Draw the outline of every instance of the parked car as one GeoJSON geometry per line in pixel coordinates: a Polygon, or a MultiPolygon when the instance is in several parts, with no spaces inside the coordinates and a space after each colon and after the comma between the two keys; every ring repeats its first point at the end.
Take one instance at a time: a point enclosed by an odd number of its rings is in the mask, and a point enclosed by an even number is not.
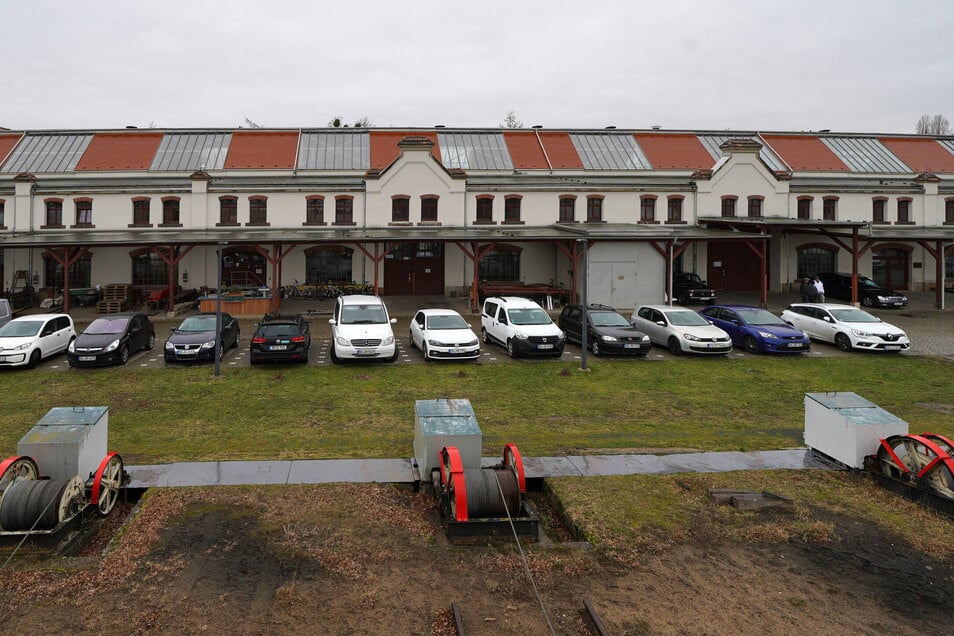
{"type": "Polygon", "coordinates": [[[420,349],[425,360],[440,359],[477,359],[480,354],[480,341],[467,322],[458,312],[448,309],[422,309],[415,314],[410,323],[409,332],[410,345],[420,349]]]}
{"type": "Polygon", "coordinates": [[[631,325],[648,335],[654,344],[668,348],[673,355],[679,355],[683,353],[726,354],[732,351],[732,342],[730,336],[723,330],[713,325],[701,315],[691,309],[664,305],[645,305],[637,308],[631,318],[631,325]]]}
{"type": "Polygon", "coordinates": [[[781,313],[782,319],[807,333],[811,338],[833,343],[843,351],[859,350],[896,352],[906,350],[910,347],[910,341],[904,331],[862,310],[849,305],[839,304],[794,303],[781,313]]]}
{"type": "Polygon", "coordinates": [[[164,347],[164,358],[166,362],[214,360],[217,346],[224,356],[226,348],[237,348],[240,337],[240,327],[238,321],[228,313],[222,313],[222,334],[221,343],[217,343],[216,330],[216,312],[203,312],[185,318],[180,325],[174,328],[164,347]]]}
{"type": "MultiPolygon", "coordinates": [[[[587,344],[595,356],[614,354],[645,356],[651,348],[651,342],[649,337],[631,325],[624,316],[611,307],[599,304],[592,304],[587,307],[586,315],[587,329],[587,344]]],[[[565,331],[567,341],[582,343],[583,307],[577,303],[564,306],[558,319],[558,326],[565,331]]]]}
{"type": "MultiPolygon", "coordinates": [[[[858,301],[863,305],[869,307],[895,308],[908,306],[908,299],[904,294],[883,287],[867,276],[858,275],[857,279],[858,289],[858,301]]],[[[826,272],[817,274],[824,286],[826,299],[833,298],[848,301],[852,300],[851,294],[852,290],[851,274],[826,272]]]]}
{"type": "Polygon", "coordinates": [[[0,366],[25,366],[32,369],[43,359],[65,351],[76,337],[75,327],[72,318],[67,314],[35,314],[12,319],[0,328],[0,366]]]}
{"type": "Polygon", "coordinates": [[[709,306],[698,312],[713,324],[729,334],[734,346],[741,346],[749,353],[796,353],[810,351],[810,339],[806,333],[790,325],[774,314],[762,308],[742,305],[709,306]]]}
{"type": "Polygon", "coordinates": [[[113,364],[123,365],[127,362],[131,353],[144,349],[151,350],[155,345],[155,328],[149,317],[144,314],[135,312],[126,312],[107,315],[93,320],[87,327],[68,347],[67,356],[68,363],[72,367],[97,366],[113,364]]]}
{"type": "Polygon", "coordinates": [[[12,320],[12,307],[8,298],[0,298],[0,327],[12,320]]]}
{"type": "Polygon", "coordinates": [[[510,357],[515,358],[521,355],[538,355],[561,356],[564,350],[565,334],[536,302],[521,297],[489,297],[484,300],[481,316],[481,330],[483,341],[488,344],[495,342],[506,348],[510,357]]]}
{"type": "Polygon", "coordinates": [[[296,361],[307,364],[311,344],[310,323],[300,315],[266,314],[260,322],[255,324],[257,328],[250,341],[250,364],[256,364],[267,361],[296,361]]]}
{"type": "Polygon", "coordinates": [[[701,302],[707,304],[714,304],[716,301],[716,292],[708,286],[706,282],[698,274],[691,272],[681,272],[674,275],[673,280],[673,296],[679,304],[687,305],[693,302],[701,302]]]}
{"type": "Polygon", "coordinates": [[[336,363],[346,359],[384,359],[390,362],[396,361],[398,353],[392,327],[397,321],[389,317],[385,304],[380,297],[367,295],[345,295],[337,298],[333,312],[333,318],[328,321],[332,326],[332,345],[330,351],[332,361],[336,363]]]}

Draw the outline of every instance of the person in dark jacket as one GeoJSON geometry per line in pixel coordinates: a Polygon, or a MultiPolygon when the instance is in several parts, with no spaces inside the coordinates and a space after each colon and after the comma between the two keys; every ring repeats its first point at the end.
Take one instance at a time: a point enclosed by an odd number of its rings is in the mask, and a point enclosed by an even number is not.
{"type": "Polygon", "coordinates": [[[801,298],[802,302],[809,302],[810,296],[810,289],[814,289],[813,285],[809,278],[805,277],[807,278],[803,278],[800,288],[801,298]]]}

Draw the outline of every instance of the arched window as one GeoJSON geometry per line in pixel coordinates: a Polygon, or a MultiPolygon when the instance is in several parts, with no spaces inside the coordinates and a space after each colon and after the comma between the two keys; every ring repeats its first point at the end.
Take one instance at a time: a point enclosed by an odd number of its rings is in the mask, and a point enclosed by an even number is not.
{"type": "MultiPolygon", "coordinates": [[[[69,280],[71,289],[86,288],[91,287],[91,254],[87,253],[70,266],[70,275],[69,280]]],[[[44,286],[62,290],[64,286],[63,268],[59,261],[45,253],[43,257],[44,261],[44,286]]],[[[58,254],[62,257],[62,251],[58,250],[58,254]]]]}
{"type": "MultiPolygon", "coordinates": [[[[132,285],[137,286],[167,286],[169,282],[169,272],[167,264],[152,249],[141,249],[130,253],[132,264],[132,285]]],[[[179,278],[176,273],[176,281],[179,278]]]]}
{"type": "Polygon", "coordinates": [[[520,281],[520,256],[522,248],[505,244],[499,244],[482,258],[479,265],[478,276],[480,280],[489,281],[520,281]]]}
{"type": "Polygon", "coordinates": [[[811,244],[797,248],[797,278],[811,277],[820,272],[832,272],[837,271],[837,247],[821,244],[811,244]]]}
{"type": "Polygon", "coordinates": [[[576,196],[572,195],[564,195],[559,198],[559,203],[558,222],[565,223],[571,223],[575,222],[575,206],[576,196]]]}
{"type": "Polygon", "coordinates": [[[354,281],[352,270],[353,258],[353,249],[338,245],[320,245],[305,250],[306,262],[306,281],[310,283],[321,283],[345,284],[354,281]]]}

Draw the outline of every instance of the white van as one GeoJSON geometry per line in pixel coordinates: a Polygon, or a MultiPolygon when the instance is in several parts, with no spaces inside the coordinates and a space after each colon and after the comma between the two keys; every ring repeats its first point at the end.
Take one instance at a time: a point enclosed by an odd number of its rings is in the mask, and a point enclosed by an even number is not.
{"type": "Polygon", "coordinates": [[[333,318],[328,321],[332,328],[332,340],[330,352],[332,361],[337,363],[345,359],[384,359],[390,362],[396,361],[398,354],[392,327],[398,321],[389,317],[385,304],[379,297],[366,295],[345,295],[336,299],[333,318]]]}
{"type": "Polygon", "coordinates": [[[481,315],[481,332],[485,343],[495,342],[506,348],[510,357],[515,358],[521,355],[542,355],[559,357],[564,353],[565,333],[554,323],[550,317],[537,303],[523,297],[490,297],[485,299],[481,315]]]}

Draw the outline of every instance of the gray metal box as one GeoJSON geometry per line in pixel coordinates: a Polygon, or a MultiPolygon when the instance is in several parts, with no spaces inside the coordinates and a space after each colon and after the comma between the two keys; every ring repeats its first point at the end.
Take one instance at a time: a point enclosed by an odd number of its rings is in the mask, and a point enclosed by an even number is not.
{"type": "Polygon", "coordinates": [[[864,456],[876,453],[881,439],[894,435],[908,433],[908,423],[864,398],[852,392],[830,392],[826,393],[809,393],[805,395],[805,426],[804,437],[806,445],[852,468],[864,468],[864,456]]]}
{"type": "Polygon", "coordinates": [[[84,480],[97,469],[107,453],[108,425],[108,406],[91,407],[54,407],[19,441],[17,451],[19,455],[28,455],[36,461],[41,476],[57,479],[68,479],[78,475],[84,480]]]}
{"type": "Polygon", "coordinates": [[[482,435],[473,409],[468,399],[441,399],[437,400],[418,400],[415,404],[414,453],[422,481],[429,481],[432,469],[440,468],[440,450],[447,446],[453,446],[458,448],[464,468],[479,468],[482,449],[482,435]]]}

